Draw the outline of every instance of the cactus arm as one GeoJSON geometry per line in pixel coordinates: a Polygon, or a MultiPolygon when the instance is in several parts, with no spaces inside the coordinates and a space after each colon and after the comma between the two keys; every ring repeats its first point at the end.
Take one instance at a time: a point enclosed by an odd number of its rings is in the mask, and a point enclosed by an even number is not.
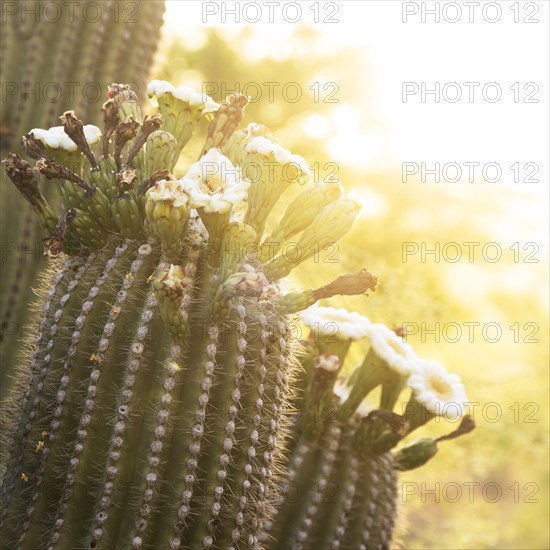
{"type": "MultiPolygon", "coordinates": [[[[51,43],[56,36],[56,30],[55,25],[41,24],[36,27],[28,43],[22,68],[22,73],[18,82],[21,87],[24,83],[39,86],[43,83],[37,77],[40,71],[41,49],[45,46],[51,43]]],[[[12,125],[12,131],[11,136],[17,140],[29,130],[32,126],[32,121],[37,119],[37,115],[43,107],[43,101],[30,102],[27,96],[22,94],[19,101],[16,105],[12,125]]]]}
{"type": "Polygon", "coordinates": [[[134,41],[122,40],[120,46],[114,74],[122,82],[130,82],[138,85],[136,92],[141,99],[145,98],[146,87],[140,82],[136,82],[136,77],[143,77],[143,66],[151,67],[155,50],[151,47],[151,43],[159,43],[165,8],[164,2],[153,1],[139,3],[139,10],[135,15],[138,25],[127,20],[126,24],[130,33],[136,26],[136,31],[132,33],[134,41]]]}
{"type": "MultiPolygon", "coordinates": [[[[98,21],[93,23],[89,21],[84,22],[81,38],[80,48],[81,60],[84,52],[86,61],[76,66],[81,68],[76,81],[80,83],[86,83],[93,82],[98,66],[103,64],[97,62],[99,58],[99,53],[103,42],[104,36],[108,36],[107,31],[110,27],[109,22],[111,21],[111,27],[115,26],[114,18],[110,12],[114,4],[114,0],[101,1],[101,17],[98,21]]],[[[86,119],[90,118],[89,113],[96,110],[84,93],[80,93],[75,109],[76,112],[86,119]]]]}

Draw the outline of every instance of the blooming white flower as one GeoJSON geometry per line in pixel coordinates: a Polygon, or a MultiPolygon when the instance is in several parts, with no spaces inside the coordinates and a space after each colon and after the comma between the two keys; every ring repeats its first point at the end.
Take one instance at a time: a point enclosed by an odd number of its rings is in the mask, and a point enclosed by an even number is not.
{"type": "MultiPolygon", "coordinates": [[[[30,132],[33,136],[44,144],[52,149],[63,149],[70,152],[77,151],[77,144],[66,134],[63,126],[56,126],[48,129],[34,128],[30,132]]],[[[97,126],[88,124],[83,126],[84,135],[86,140],[89,145],[93,145],[99,142],[101,137],[101,131],[97,126]]]]}
{"type": "Polygon", "coordinates": [[[415,365],[418,360],[418,357],[411,346],[408,344],[392,330],[383,324],[378,323],[369,325],[368,335],[371,344],[371,348],[377,356],[385,362],[391,369],[404,376],[409,376],[415,372],[415,365]]]}
{"type": "Polygon", "coordinates": [[[318,335],[330,337],[334,337],[340,340],[357,340],[364,337],[368,334],[371,323],[367,317],[363,316],[356,312],[351,312],[343,308],[338,308],[319,306],[313,306],[301,312],[301,317],[304,323],[313,331],[318,331],[318,335]]]}
{"type": "Polygon", "coordinates": [[[190,88],[185,86],[176,87],[167,81],[157,80],[153,80],[148,84],[147,89],[148,96],[151,98],[155,97],[157,98],[166,94],[170,94],[177,99],[187,103],[193,107],[198,107],[202,108],[204,114],[216,111],[221,106],[206,94],[196,92],[190,88]]]}
{"type": "Polygon", "coordinates": [[[307,163],[303,157],[292,153],[278,144],[263,136],[256,136],[246,145],[246,150],[248,153],[257,154],[268,156],[272,155],[275,160],[282,165],[292,164],[297,170],[299,174],[299,179],[303,180],[308,179],[311,175],[311,171],[307,163]]]}
{"type": "Polygon", "coordinates": [[[458,375],[450,373],[437,361],[418,361],[416,372],[409,377],[408,384],[412,389],[415,400],[425,406],[428,412],[451,419],[456,419],[463,415],[467,399],[464,387],[458,375]]]}
{"type": "Polygon", "coordinates": [[[163,179],[156,182],[152,188],[148,192],[148,197],[155,202],[160,201],[167,201],[171,202],[173,207],[185,206],[189,201],[189,197],[184,191],[183,183],[179,180],[165,180],[163,179]]]}
{"type": "Polygon", "coordinates": [[[191,165],[188,171],[182,180],[183,189],[190,197],[190,203],[193,208],[204,208],[204,212],[216,212],[221,213],[229,211],[233,205],[244,200],[246,196],[246,190],[251,183],[243,178],[239,168],[235,167],[228,158],[223,155],[217,148],[212,148],[197,162],[191,165]]]}

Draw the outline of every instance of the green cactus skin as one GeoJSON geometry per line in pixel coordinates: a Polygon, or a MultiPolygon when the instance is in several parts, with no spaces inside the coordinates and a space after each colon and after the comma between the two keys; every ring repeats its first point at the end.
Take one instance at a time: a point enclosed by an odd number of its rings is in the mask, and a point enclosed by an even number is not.
{"type": "MultiPolygon", "coordinates": [[[[97,100],[92,100],[98,85],[104,86],[117,78],[134,83],[141,97],[145,97],[146,80],[160,35],[164,6],[163,1],[127,2],[120,0],[102,0],[96,3],[102,16],[97,22],[93,10],[84,18],[82,8],[57,0],[52,0],[45,16],[30,14],[35,5],[27,3],[27,14],[23,18],[24,2],[11,2],[18,9],[3,26],[0,42],[1,80],[4,86],[16,86],[16,93],[7,93],[3,101],[0,141],[2,158],[9,151],[20,151],[21,136],[33,127],[48,127],[57,124],[57,115],[65,110],[74,109],[87,121],[96,125],[101,121],[97,100]],[[31,91],[35,85],[40,95],[47,85],[50,91],[48,97],[23,96],[22,88],[26,83],[31,91]],[[89,89],[90,100],[81,90],[86,83],[95,83],[89,89]],[[56,83],[63,92],[53,101],[56,83]],[[68,83],[78,83],[71,94],[68,83]]],[[[15,365],[19,339],[28,337],[30,319],[27,313],[38,271],[42,268],[40,230],[32,213],[8,182],[2,166],[0,192],[0,212],[3,255],[0,312],[0,400],[3,401],[14,380],[11,366],[15,365]]],[[[46,197],[55,204],[55,194],[44,190],[46,197]]]]}
{"type": "MultiPolygon", "coordinates": [[[[5,443],[1,539],[16,549],[123,548],[262,548],[266,522],[273,512],[284,463],[292,386],[299,370],[297,359],[298,343],[290,328],[293,312],[327,295],[364,292],[373,285],[370,274],[349,275],[358,285],[336,282],[320,290],[279,297],[278,277],[265,278],[258,257],[235,253],[263,236],[230,216],[232,203],[222,203],[221,211],[196,205],[200,218],[189,210],[196,196],[170,177],[182,145],[160,125],[165,117],[174,133],[187,143],[201,118],[211,118],[209,134],[222,147],[242,120],[243,98],[231,97],[216,115],[208,114],[212,105],[160,94],[162,119],[142,119],[136,95],[126,86],[113,85],[104,107],[103,158],[97,159],[83,134],[83,123],[70,111],[60,118],[81,152],[53,148],[48,138],[26,135],[24,149],[37,159],[33,170],[18,155],[10,154],[5,161],[7,172],[41,219],[48,235],[43,249],[53,260],[54,273],[37,319],[38,331],[26,365],[22,366],[13,400],[19,405],[9,423],[13,435],[5,443]],[[54,184],[66,212],[57,219],[38,185],[54,184]],[[64,259],[56,258],[63,248],[64,259]]],[[[273,189],[259,188],[268,200],[289,182],[272,182],[273,189]]],[[[342,200],[337,192],[328,203],[342,200]]]]}

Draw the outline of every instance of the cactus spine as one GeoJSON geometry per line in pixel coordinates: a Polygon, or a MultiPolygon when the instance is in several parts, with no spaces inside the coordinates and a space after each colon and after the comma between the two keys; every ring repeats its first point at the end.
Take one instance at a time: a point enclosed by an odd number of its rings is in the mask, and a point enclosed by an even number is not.
{"type": "Polygon", "coordinates": [[[12,153],[4,161],[7,173],[34,210],[48,234],[43,246],[55,269],[39,315],[36,339],[20,372],[10,435],[3,446],[2,539],[11,549],[184,549],[389,548],[395,517],[396,470],[419,466],[435,454],[437,440],[423,440],[392,455],[392,450],[407,433],[436,415],[433,402],[463,404],[462,385],[438,365],[422,366],[417,356],[390,331],[356,314],[336,310],[336,321],[322,315],[331,308],[310,308],[321,298],[365,293],[376,288],[377,278],[365,270],[342,276],[320,288],[283,294],[280,281],[299,261],[288,264],[280,242],[264,252],[270,238],[295,239],[306,253],[316,241],[321,248],[345,235],[359,209],[334,182],[313,184],[305,160],[282,148],[264,126],[252,125],[238,131],[247,99],[233,94],[222,106],[187,88],[154,80],[147,91],[158,102],[159,114],[142,118],[136,94],[126,85],[113,84],[103,108],[104,129],[86,125],[70,110],[60,117],[64,127],[29,132],[22,144],[35,166],[12,153]],[[179,153],[203,118],[209,120],[208,137],[200,159],[178,180],[172,174],[179,153]],[[342,390],[338,377],[352,341],[369,336],[372,350],[342,390]],[[304,186],[278,224],[269,213],[291,183],[304,186]],[[360,405],[369,390],[382,385],[381,409],[365,412],[360,405]],[[56,186],[64,210],[57,216],[40,190],[46,185],[56,186]],[[404,415],[391,412],[406,382],[414,391],[404,415]],[[305,348],[295,332],[297,311],[312,331],[305,348]],[[302,497],[289,499],[289,484],[297,484],[302,497]],[[252,163],[260,176],[251,181],[244,176],[252,163]],[[333,487],[332,499],[323,497],[333,487]]]}
{"type": "MultiPolygon", "coordinates": [[[[3,156],[9,151],[20,151],[20,137],[32,127],[48,127],[54,124],[59,113],[74,108],[90,123],[98,124],[101,118],[98,106],[97,90],[118,77],[133,83],[141,96],[145,96],[146,78],[160,33],[164,8],[163,2],[123,2],[119,0],[102,0],[89,6],[53,0],[47,3],[12,2],[4,7],[6,20],[0,40],[1,78],[3,89],[0,147],[3,156]],[[48,52],[48,61],[44,62],[44,52],[48,52]]],[[[40,266],[40,230],[32,213],[9,184],[2,167],[1,203],[1,229],[6,257],[3,267],[1,293],[0,360],[2,364],[0,380],[0,399],[14,382],[10,365],[14,364],[18,341],[26,335],[30,320],[26,314],[28,304],[34,299],[30,293],[40,266]]],[[[46,198],[55,203],[55,194],[45,190],[46,198]]]]}

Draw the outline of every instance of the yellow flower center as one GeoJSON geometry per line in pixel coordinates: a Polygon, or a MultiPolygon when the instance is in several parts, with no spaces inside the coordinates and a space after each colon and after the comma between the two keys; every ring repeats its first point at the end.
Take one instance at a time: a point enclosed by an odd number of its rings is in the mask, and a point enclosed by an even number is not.
{"type": "Polygon", "coordinates": [[[443,398],[446,398],[452,395],[452,388],[450,384],[441,378],[437,377],[438,378],[431,378],[429,381],[429,385],[433,391],[443,398]]]}
{"type": "Polygon", "coordinates": [[[202,186],[203,190],[209,194],[214,195],[212,194],[223,192],[224,188],[221,176],[218,172],[213,174],[208,174],[203,180],[203,184],[202,186]]]}

